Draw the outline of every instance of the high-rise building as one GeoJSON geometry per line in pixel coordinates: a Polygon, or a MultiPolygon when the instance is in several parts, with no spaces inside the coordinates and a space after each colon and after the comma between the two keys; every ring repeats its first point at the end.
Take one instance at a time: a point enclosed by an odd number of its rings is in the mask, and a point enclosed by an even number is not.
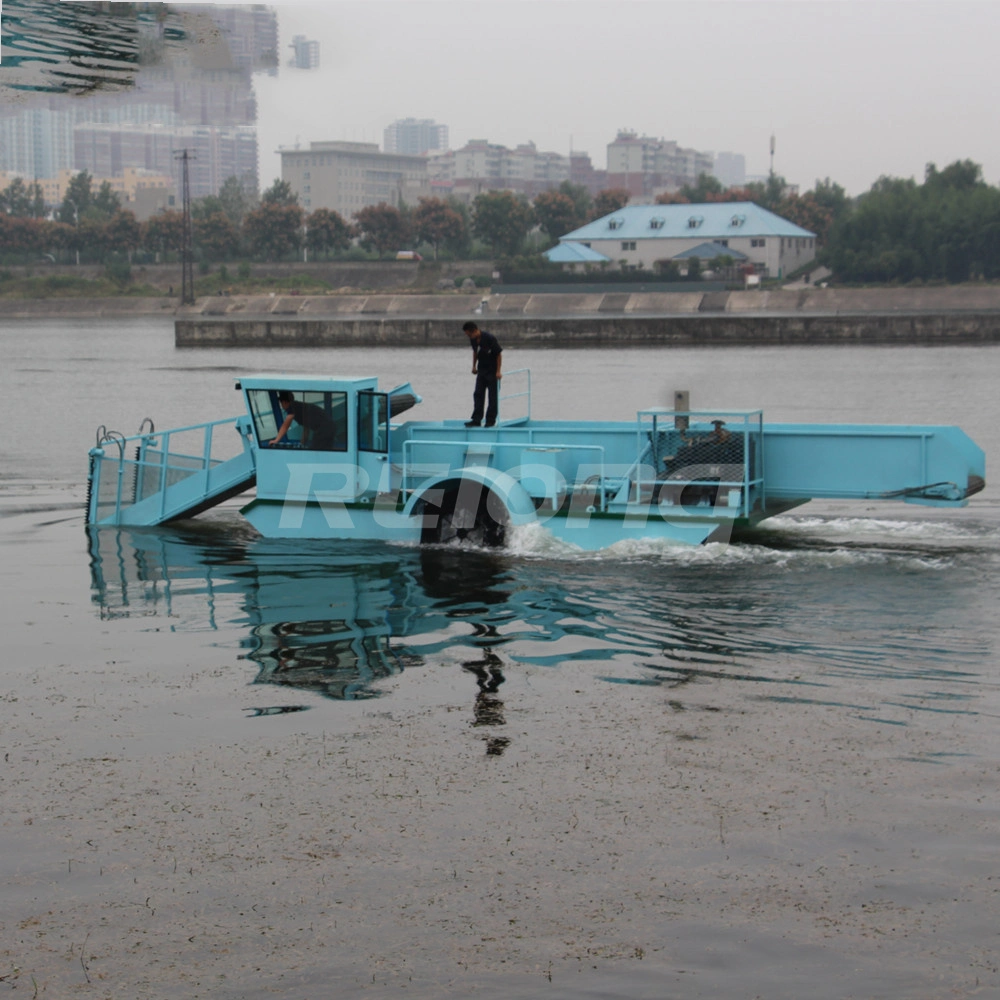
{"type": "Polygon", "coordinates": [[[308,39],[302,35],[295,35],[290,46],[293,50],[293,58],[289,61],[289,65],[299,69],[309,70],[320,67],[320,47],[318,41],[308,39]]]}
{"type": "Polygon", "coordinates": [[[429,119],[406,118],[394,122],[385,129],[383,147],[386,153],[405,155],[420,155],[431,152],[448,150],[449,134],[448,126],[429,119]]]}
{"type": "Polygon", "coordinates": [[[78,125],[74,131],[75,169],[82,169],[93,175],[105,177],[122,176],[128,167],[138,168],[174,177],[176,191],[182,190],[179,160],[175,160],[175,151],[189,149],[189,178],[191,197],[196,198],[217,193],[227,177],[236,176],[246,181],[246,186],[257,186],[257,140],[255,127],[249,126],[217,126],[185,125],[166,126],[150,124],[126,128],[101,124],[78,125]]]}

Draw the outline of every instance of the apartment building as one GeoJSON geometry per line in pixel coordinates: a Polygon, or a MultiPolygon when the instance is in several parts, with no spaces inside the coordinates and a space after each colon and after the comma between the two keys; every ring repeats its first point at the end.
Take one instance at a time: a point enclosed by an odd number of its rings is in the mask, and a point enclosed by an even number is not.
{"type": "Polygon", "coordinates": [[[301,205],[307,213],[323,207],[337,212],[348,220],[363,207],[382,203],[415,205],[420,197],[430,196],[431,191],[425,157],[384,153],[373,143],[327,141],[310,143],[309,148],[280,148],[281,176],[298,196],[301,205]]]}

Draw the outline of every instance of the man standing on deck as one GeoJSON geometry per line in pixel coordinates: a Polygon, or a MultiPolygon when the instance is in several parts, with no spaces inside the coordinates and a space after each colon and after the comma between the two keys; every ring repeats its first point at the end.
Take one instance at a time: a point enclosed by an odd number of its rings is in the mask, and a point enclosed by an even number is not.
{"type": "Polygon", "coordinates": [[[502,363],[502,348],[494,336],[486,331],[481,331],[474,322],[469,321],[464,324],[463,329],[470,341],[473,353],[472,373],[476,376],[474,395],[474,406],[472,418],[464,424],[468,427],[482,427],[484,405],[488,394],[488,404],[485,410],[485,427],[491,427],[495,425],[498,413],[498,394],[502,363]]]}

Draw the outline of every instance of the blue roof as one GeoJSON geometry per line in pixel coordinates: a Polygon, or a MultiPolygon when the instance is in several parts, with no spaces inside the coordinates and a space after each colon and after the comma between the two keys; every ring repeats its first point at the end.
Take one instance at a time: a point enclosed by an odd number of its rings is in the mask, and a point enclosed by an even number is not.
{"type": "Polygon", "coordinates": [[[731,238],[735,236],[815,238],[814,234],[751,202],[627,206],[564,235],[561,241],[588,241],[604,239],[662,239],[699,238],[707,241],[731,238]]]}
{"type": "Polygon", "coordinates": [[[695,257],[701,259],[710,260],[720,256],[729,256],[736,262],[749,259],[746,254],[717,242],[705,242],[675,255],[673,260],[689,259],[695,257]]]}
{"type": "Polygon", "coordinates": [[[565,241],[545,252],[544,256],[552,263],[597,263],[610,261],[608,257],[580,243],[572,241],[565,241]]]}

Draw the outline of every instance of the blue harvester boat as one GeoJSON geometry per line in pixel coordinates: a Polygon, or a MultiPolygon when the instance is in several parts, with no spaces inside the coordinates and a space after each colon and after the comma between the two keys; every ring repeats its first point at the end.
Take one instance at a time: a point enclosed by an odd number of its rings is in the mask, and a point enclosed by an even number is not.
{"type": "Polygon", "coordinates": [[[526,412],[489,428],[467,428],[461,420],[397,422],[393,419],[421,401],[409,384],[382,392],[375,377],[353,378],[259,375],[238,380],[246,413],[228,420],[157,432],[149,419],[131,438],[99,428],[89,467],[88,522],[100,526],[153,526],[195,515],[255,486],[256,495],[241,512],[266,537],[373,539],[425,543],[462,541],[491,546],[502,544],[513,526],[540,524],[557,537],[585,549],[600,549],[625,539],[659,538],[694,544],[727,539],[733,528],[752,525],[815,498],[897,501],[958,508],[984,486],[985,454],[959,427],[946,426],[768,424],[760,411],[692,411],[683,392],[675,395],[675,409],[641,409],[633,422],[536,420],[530,416],[530,371],[507,373],[504,388],[517,381],[524,388],[504,398],[526,412]],[[305,432],[296,421],[278,444],[272,444],[285,418],[279,392],[311,408],[313,428],[305,432]]]}

